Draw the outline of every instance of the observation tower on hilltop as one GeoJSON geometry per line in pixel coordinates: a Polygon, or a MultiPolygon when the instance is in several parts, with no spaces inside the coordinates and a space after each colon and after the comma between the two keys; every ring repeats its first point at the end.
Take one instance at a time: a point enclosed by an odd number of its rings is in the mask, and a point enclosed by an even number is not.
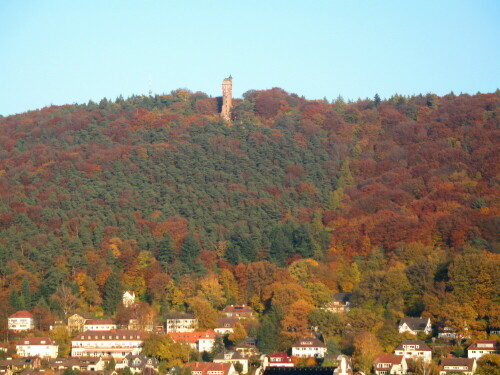
{"type": "Polygon", "coordinates": [[[221,116],[224,120],[229,121],[231,120],[232,97],[232,76],[230,75],[229,77],[224,79],[222,83],[222,87],[223,99],[222,105],[221,116]]]}

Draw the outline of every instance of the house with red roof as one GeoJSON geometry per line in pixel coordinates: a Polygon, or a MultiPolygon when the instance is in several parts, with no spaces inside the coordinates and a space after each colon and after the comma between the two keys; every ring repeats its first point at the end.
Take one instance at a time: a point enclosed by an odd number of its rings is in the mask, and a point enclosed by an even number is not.
{"type": "Polygon", "coordinates": [[[56,358],[58,355],[58,346],[52,338],[48,337],[27,337],[17,342],[16,348],[17,354],[21,357],[34,357],[38,356],[41,358],[56,358]]]}
{"type": "Polygon", "coordinates": [[[34,329],[34,318],[32,314],[28,311],[18,311],[10,316],[8,319],[8,329],[16,332],[27,331],[34,329]]]}
{"type": "Polygon", "coordinates": [[[405,357],[402,355],[387,354],[377,355],[374,362],[374,371],[376,375],[403,375],[407,374],[408,366],[405,357]]]}
{"type": "Polygon", "coordinates": [[[273,354],[265,355],[262,361],[262,368],[264,369],[268,367],[294,367],[294,364],[291,357],[288,356],[287,353],[275,353],[273,354]]]}
{"type": "Polygon", "coordinates": [[[498,342],[495,340],[476,340],[471,344],[467,350],[468,358],[473,358],[477,359],[481,358],[484,354],[495,354],[499,352],[498,346],[498,342]]]}
{"type": "Polygon", "coordinates": [[[190,363],[186,363],[186,366],[190,368],[192,375],[236,375],[237,373],[232,363],[223,363],[201,362],[192,362],[190,363]]]}
{"type": "Polygon", "coordinates": [[[204,351],[209,352],[212,350],[215,340],[217,333],[212,330],[208,330],[203,332],[168,332],[167,335],[172,338],[175,342],[180,341],[187,343],[194,349],[198,350],[200,353],[204,351]]]}

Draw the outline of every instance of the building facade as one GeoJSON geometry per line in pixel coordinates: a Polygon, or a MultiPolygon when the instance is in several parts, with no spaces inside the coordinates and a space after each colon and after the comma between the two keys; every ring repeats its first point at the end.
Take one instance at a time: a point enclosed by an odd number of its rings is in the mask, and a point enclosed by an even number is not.
{"type": "Polygon", "coordinates": [[[304,337],[296,342],[292,347],[292,356],[306,358],[312,357],[317,358],[324,358],[327,350],[326,345],[318,339],[314,337],[304,337]]]}
{"type": "Polygon", "coordinates": [[[143,343],[146,333],[142,331],[124,330],[113,330],[111,331],[86,331],[75,338],[72,342],[71,356],[75,357],[88,356],[95,357],[108,356],[112,356],[116,359],[121,359],[130,354],[137,355],[141,352],[143,343]]]}
{"type": "Polygon", "coordinates": [[[406,360],[403,355],[399,355],[383,354],[385,355],[380,355],[375,358],[374,367],[374,371],[376,375],[406,375],[408,371],[408,366],[406,360]]]}
{"type": "Polygon", "coordinates": [[[28,311],[18,311],[10,316],[8,319],[8,329],[17,332],[28,331],[34,329],[34,318],[32,314],[28,311]]]}
{"type": "Polygon", "coordinates": [[[198,325],[198,320],[194,316],[194,314],[186,313],[178,313],[172,314],[167,315],[165,326],[167,333],[172,332],[194,332],[198,325]]]}
{"type": "Polygon", "coordinates": [[[16,348],[17,354],[21,357],[35,357],[37,356],[41,358],[56,358],[58,355],[58,346],[51,337],[28,337],[21,340],[17,343],[16,348]]]}
{"type": "Polygon", "coordinates": [[[84,331],[110,331],[117,328],[116,324],[113,320],[109,319],[88,319],[84,324],[84,331]]]}
{"type": "Polygon", "coordinates": [[[231,306],[226,306],[223,310],[224,315],[229,318],[233,318],[244,319],[249,318],[253,316],[253,313],[251,307],[243,305],[229,305],[231,306]]]}
{"type": "Polygon", "coordinates": [[[446,375],[457,374],[472,375],[475,373],[477,365],[476,364],[476,360],[473,358],[443,358],[440,368],[439,375],[446,375]]]}
{"type": "Polygon", "coordinates": [[[248,373],[249,364],[249,360],[248,358],[244,358],[241,354],[235,351],[224,351],[220,353],[213,359],[214,364],[215,363],[229,363],[235,365],[239,362],[242,366],[242,371],[240,371],[244,374],[248,373]]]}
{"type": "Polygon", "coordinates": [[[425,342],[418,340],[404,340],[395,350],[395,355],[403,355],[406,359],[421,360],[426,363],[430,363],[432,360],[432,351],[430,347],[425,342]]]}
{"type": "Polygon", "coordinates": [[[419,318],[411,317],[401,318],[398,328],[400,333],[408,332],[416,336],[420,331],[428,335],[432,333],[432,328],[430,318],[425,318],[421,317],[419,318]]]}
{"type": "Polygon", "coordinates": [[[467,350],[468,358],[475,358],[476,360],[480,358],[486,354],[494,354],[498,353],[498,344],[496,340],[476,340],[471,344],[467,350]]]}

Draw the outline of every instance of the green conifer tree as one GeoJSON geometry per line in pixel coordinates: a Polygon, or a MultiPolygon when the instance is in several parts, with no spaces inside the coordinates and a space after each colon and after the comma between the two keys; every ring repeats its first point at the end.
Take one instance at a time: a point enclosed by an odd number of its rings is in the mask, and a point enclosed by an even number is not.
{"type": "Polygon", "coordinates": [[[163,265],[164,269],[167,270],[168,263],[175,259],[175,251],[172,239],[168,232],[165,232],[162,239],[159,243],[159,249],[158,258],[159,262],[163,265]]]}
{"type": "Polygon", "coordinates": [[[32,306],[32,297],[29,283],[27,277],[25,276],[23,280],[22,286],[21,289],[21,295],[24,301],[24,306],[26,310],[31,310],[32,306]]]}
{"type": "Polygon", "coordinates": [[[24,309],[23,303],[17,290],[17,288],[13,287],[9,296],[9,303],[13,310],[17,311],[22,310],[24,309]]]}
{"type": "Polygon", "coordinates": [[[108,278],[105,284],[105,291],[104,295],[103,304],[104,309],[107,313],[112,314],[116,311],[117,305],[121,302],[123,293],[123,286],[119,275],[115,270],[108,278]]]}

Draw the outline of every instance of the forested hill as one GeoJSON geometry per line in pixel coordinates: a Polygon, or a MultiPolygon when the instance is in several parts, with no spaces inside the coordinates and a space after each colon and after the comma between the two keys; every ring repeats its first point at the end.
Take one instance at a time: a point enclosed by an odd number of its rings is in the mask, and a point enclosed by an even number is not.
{"type": "Polygon", "coordinates": [[[331,265],[365,259],[375,251],[404,262],[409,247],[439,250],[444,263],[449,255],[500,251],[499,181],[500,94],[394,96],[388,100],[333,101],[312,101],[276,88],[264,91],[250,91],[234,103],[232,124],[225,124],[218,116],[217,99],[180,89],[164,96],[120,98],[82,105],[54,106],[0,119],[0,268],[4,298],[27,277],[32,291],[48,299],[63,279],[71,281],[82,271],[92,275],[101,291],[113,265],[118,264],[126,287],[140,289],[134,282],[140,273],[147,288],[150,276],[141,272],[156,261],[176,280],[189,271],[202,274],[214,264],[221,268],[265,260],[283,267],[300,258],[312,258],[331,265]]]}

